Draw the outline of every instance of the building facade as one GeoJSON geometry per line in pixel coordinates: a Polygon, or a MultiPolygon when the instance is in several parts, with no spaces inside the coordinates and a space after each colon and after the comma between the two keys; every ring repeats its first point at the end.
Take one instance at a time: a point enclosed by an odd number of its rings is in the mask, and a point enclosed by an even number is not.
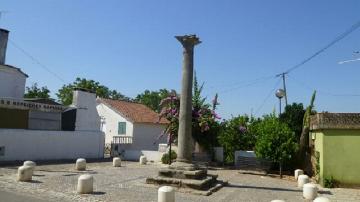
{"type": "Polygon", "coordinates": [[[157,151],[159,147],[159,144],[166,144],[167,140],[167,136],[163,134],[167,121],[163,119],[159,120],[159,115],[155,112],[142,104],[127,101],[104,99],[98,99],[97,109],[101,119],[101,128],[105,135],[105,143],[110,146],[111,144],[115,146],[117,152],[128,160],[136,160],[146,151],[157,151]]]}

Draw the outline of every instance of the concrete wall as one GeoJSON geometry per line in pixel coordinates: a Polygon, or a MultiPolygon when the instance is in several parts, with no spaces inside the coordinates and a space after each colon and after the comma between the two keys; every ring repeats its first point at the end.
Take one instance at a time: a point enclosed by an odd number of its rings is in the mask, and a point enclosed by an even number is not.
{"type": "Polygon", "coordinates": [[[157,151],[158,149],[158,145],[162,143],[167,143],[167,139],[166,135],[163,135],[160,139],[160,136],[164,130],[165,129],[165,125],[159,124],[135,123],[134,125],[133,138],[133,144],[131,148],[133,149],[140,150],[146,150],[157,151]]]}
{"type": "Polygon", "coordinates": [[[48,112],[36,111],[30,110],[29,115],[29,120],[28,128],[34,130],[61,130],[61,113],[59,112],[48,112]]]}
{"type": "Polygon", "coordinates": [[[0,147],[5,148],[4,156],[0,156],[0,161],[29,160],[43,160],[66,159],[73,159],[81,157],[84,158],[103,158],[104,150],[104,136],[102,132],[84,131],[54,131],[32,130],[10,129],[0,129],[0,147]]]}
{"type": "Polygon", "coordinates": [[[103,121],[106,125],[105,130],[105,143],[108,144],[112,142],[113,136],[118,136],[118,122],[126,122],[126,136],[133,136],[133,124],[107,106],[101,103],[97,103],[97,110],[100,117],[102,117],[103,121]]]}
{"type": "Polygon", "coordinates": [[[359,173],[360,167],[360,160],[359,156],[360,152],[360,130],[342,129],[325,129],[323,130],[315,131],[310,134],[314,138],[315,146],[315,150],[320,153],[320,182],[323,186],[325,178],[329,178],[331,176],[342,184],[351,185],[360,185],[360,177],[359,173]]]}
{"type": "Polygon", "coordinates": [[[100,117],[97,111],[96,106],[96,95],[93,93],[83,91],[79,90],[75,90],[73,96],[73,102],[71,106],[75,107],[77,108],[76,117],[75,130],[88,131],[99,131],[100,129],[100,117]]]}
{"type": "Polygon", "coordinates": [[[13,68],[8,67],[4,65],[0,65],[0,97],[2,97],[17,98],[22,99],[24,95],[25,89],[26,76],[17,70],[13,68]]]}

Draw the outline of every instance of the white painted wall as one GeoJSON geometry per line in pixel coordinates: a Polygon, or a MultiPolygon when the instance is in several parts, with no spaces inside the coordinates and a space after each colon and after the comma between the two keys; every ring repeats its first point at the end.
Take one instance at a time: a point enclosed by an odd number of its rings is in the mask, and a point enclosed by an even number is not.
{"type": "Polygon", "coordinates": [[[0,129],[0,147],[5,147],[5,155],[0,157],[0,161],[29,160],[46,160],[63,159],[90,158],[103,158],[104,150],[104,135],[102,132],[88,131],[55,131],[33,130],[9,129],[0,129]]]}
{"type": "Polygon", "coordinates": [[[78,131],[100,131],[100,117],[97,111],[96,106],[96,95],[93,93],[91,93],[79,90],[75,90],[73,96],[73,102],[71,106],[77,108],[76,117],[75,130],[78,131]]]}
{"type": "Polygon", "coordinates": [[[15,69],[4,65],[0,65],[0,97],[18,98],[22,99],[24,95],[25,89],[26,76],[15,69]]]}
{"type": "Polygon", "coordinates": [[[102,103],[98,103],[97,106],[97,110],[100,117],[102,117],[102,118],[106,125],[105,129],[104,127],[105,133],[105,142],[106,144],[110,144],[113,138],[113,136],[118,136],[118,122],[126,122],[126,136],[133,136],[133,123],[127,120],[106,105],[102,103]]]}

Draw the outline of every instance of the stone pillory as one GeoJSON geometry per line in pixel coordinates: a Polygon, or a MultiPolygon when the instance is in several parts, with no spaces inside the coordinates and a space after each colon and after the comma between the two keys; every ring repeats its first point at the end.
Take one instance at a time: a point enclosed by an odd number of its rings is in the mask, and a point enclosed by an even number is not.
{"type": "Polygon", "coordinates": [[[192,92],[193,70],[193,64],[194,46],[202,42],[199,39],[196,35],[186,35],[182,36],[176,36],[175,38],[182,44],[183,48],[183,59],[182,78],[182,82],[180,102],[179,122],[178,137],[178,153],[176,161],[181,162],[190,163],[192,159],[192,105],[192,92]]]}

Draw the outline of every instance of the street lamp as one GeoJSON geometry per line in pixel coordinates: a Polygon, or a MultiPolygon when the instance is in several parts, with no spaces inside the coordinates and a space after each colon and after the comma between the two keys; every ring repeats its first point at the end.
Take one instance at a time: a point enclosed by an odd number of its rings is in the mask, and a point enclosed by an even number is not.
{"type": "Polygon", "coordinates": [[[278,99],[279,97],[279,117],[281,113],[281,100],[285,95],[285,91],[282,89],[278,89],[275,94],[278,99]]]}

